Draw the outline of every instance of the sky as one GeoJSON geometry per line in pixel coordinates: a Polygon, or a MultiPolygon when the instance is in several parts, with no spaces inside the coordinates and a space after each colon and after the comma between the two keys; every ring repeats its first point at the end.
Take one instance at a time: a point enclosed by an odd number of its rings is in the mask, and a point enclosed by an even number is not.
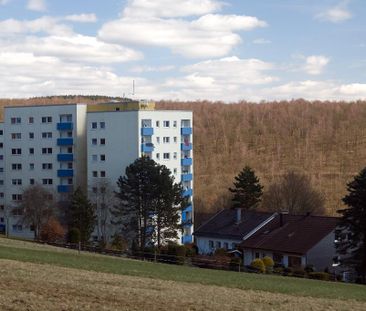
{"type": "Polygon", "coordinates": [[[0,98],[22,98],[55,95],[97,95],[120,96],[157,100],[207,100],[231,102],[245,100],[254,102],[300,98],[312,100],[349,100],[366,99],[366,0],[358,0],[171,0],[0,0],[0,98]]]}

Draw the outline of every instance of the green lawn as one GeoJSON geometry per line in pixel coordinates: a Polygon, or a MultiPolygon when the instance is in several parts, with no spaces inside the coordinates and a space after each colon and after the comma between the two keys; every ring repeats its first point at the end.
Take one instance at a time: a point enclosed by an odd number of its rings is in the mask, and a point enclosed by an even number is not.
{"type": "Polygon", "coordinates": [[[0,259],[7,259],[28,262],[55,265],[65,267],[92,271],[109,273],[183,282],[188,282],[244,289],[259,290],[271,292],[302,296],[307,296],[324,298],[351,299],[362,301],[366,301],[366,286],[351,284],[347,284],[332,282],[328,282],[270,275],[263,275],[212,270],[139,261],[92,254],[83,252],[80,254],[76,251],[57,248],[23,241],[0,238],[0,259]]]}

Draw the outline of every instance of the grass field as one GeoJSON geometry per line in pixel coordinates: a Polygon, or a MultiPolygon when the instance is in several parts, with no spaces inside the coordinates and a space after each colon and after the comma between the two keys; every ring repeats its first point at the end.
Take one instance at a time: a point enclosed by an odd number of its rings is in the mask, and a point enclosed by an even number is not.
{"type": "Polygon", "coordinates": [[[60,249],[48,246],[0,238],[0,269],[1,273],[0,292],[0,310],[170,310],[345,310],[366,310],[366,286],[273,276],[210,270],[152,263],[84,253],[79,254],[75,251],[60,249]]]}

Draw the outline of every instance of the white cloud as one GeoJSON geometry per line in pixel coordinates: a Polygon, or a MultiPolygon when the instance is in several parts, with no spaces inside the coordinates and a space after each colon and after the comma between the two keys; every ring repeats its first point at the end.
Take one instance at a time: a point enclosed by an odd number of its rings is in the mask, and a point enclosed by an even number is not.
{"type": "Polygon", "coordinates": [[[97,18],[95,14],[93,13],[88,13],[90,14],[82,13],[84,14],[80,14],[68,15],[64,17],[65,20],[70,21],[82,23],[93,23],[97,21],[97,18]]]}
{"type": "Polygon", "coordinates": [[[270,40],[262,38],[260,38],[253,40],[252,43],[255,44],[263,45],[264,44],[270,44],[271,42],[270,40]]]}
{"type": "Polygon", "coordinates": [[[180,17],[196,15],[202,15],[218,11],[223,5],[223,3],[218,1],[212,0],[173,0],[129,0],[128,4],[121,14],[125,17],[134,18],[138,18],[142,19],[148,17],[180,17]]]}
{"type": "Polygon", "coordinates": [[[348,1],[344,1],[339,4],[338,5],[316,15],[316,18],[320,20],[334,22],[332,23],[337,23],[342,22],[351,18],[352,16],[351,12],[349,11],[347,7],[348,1]]]}
{"type": "Polygon", "coordinates": [[[329,62],[329,58],[326,57],[321,55],[311,55],[313,56],[308,56],[306,59],[306,63],[304,67],[304,70],[309,74],[314,75],[318,75],[322,73],[325,67],[329,62]]]}
{"type": "Polygon", "coordinates": [[[37,11],[41,11],[39,12],[46,11],[46,4],[45,0],[28,0],[27,8],[30,10],[37,11]]]}
{"type": "Polygon", "coordinates": [[[165,66],[136,66],[130,69],[129,71],[136,73],[151,72],[167,72],[175,69],[176,67],[172,65],[169,65],[165,66]]]}
{"type": "Polygon", "coordinates": [[[0,0],[0,5],[5,5],[11,0],[0,0]]]}

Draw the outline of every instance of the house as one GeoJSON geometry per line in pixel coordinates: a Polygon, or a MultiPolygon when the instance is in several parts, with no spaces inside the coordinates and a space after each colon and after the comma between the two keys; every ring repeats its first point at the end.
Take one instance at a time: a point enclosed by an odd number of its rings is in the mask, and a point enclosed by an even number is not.
{"type": "Polygon", "coordinates": [[[235,210],[229,209],[224,209],[217,213],[195,230],[194,234],[199,254],[213,254],[216,249],[223,248],[229,250],[236,249],[239,244],[249,235],[258,230],[267,223],[271,221],[275,214],[271,213],[262,212],[246,211],[245,213],[240,209],[235,210]]]}
{"type": "Polygon", "coordinates": [[[243,265],[250,265],[255,258],[271,257],[275,263],[284,265],[286,267],[304,267],[311,264],[319,271],[332,267],[333,261],[336,256],[335,245],[335,231],[339,218],[322,216],[304,215],[292,215],[284,213],[270,213],[253,211],[231,210],[227,209],[219,212],[197,229],[194,233],[199,253],[204,254],[213,254],[217,248],[233,249],[237,248],[243,253],[243,265]]]}
{"type": "Polygon", "coordinates": [[[291,215],[279,213],[271,221],[240,243],[239,249],[243,251],[243,255],[244,265],[248,265],[256,258],[271,257],[275,263],[284,265],[286,267],[304,267],[308,265],[312,265],[319,271],[332,267],[336,255],[335,244],[335,230],[339,219],[335,217],[316,216],[310,215],[291,215]]]}

